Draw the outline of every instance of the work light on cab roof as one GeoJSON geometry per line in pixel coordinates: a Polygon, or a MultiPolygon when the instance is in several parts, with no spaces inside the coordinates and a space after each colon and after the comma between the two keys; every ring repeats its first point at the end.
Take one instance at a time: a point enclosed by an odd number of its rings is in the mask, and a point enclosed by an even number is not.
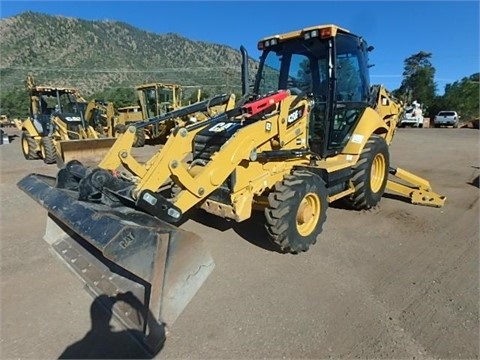
{"type": "Polygon", "coordinates": [[[329,37],[336,36],[338,31],[345,33],[349,33],[349,31],[335,25],[319,25],[311,27],[302,29],[302,30],[286,33],[279,35],[270,36],[262,39],[258,42],[257,47],[260,50],[264,50],[264,49],[278,44],[279,42],[296,38],[303,38],[307,40],[314,38],[324,39],[329,37]]]}

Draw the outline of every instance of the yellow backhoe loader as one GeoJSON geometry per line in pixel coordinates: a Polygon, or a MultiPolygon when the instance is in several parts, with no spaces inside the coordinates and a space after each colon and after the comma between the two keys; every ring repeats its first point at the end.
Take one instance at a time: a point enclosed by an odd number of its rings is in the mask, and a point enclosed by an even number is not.
{"type": "MultiPolygon", "coordinates": [[[[88,285],[94,294],[127,293],[140,301],[146,315],[139,322],[124,307],[115,313],[125,325],[144,331],[144,342],[150,347],[158,337],[157,324],[171,325],[211,271],[214,263],[197,237],[173,226],[197,206],[222,218],[243,221],[251,217],[253,211],[264,212],[267,235],[283,252],[296,254],[309,250],[322,231],[329,203],[342,200],[354,210],[368,209],[378,205],[386,188],[399,193],[415,204],[437,207],[443,206],[446,198],[432,191],[428,181],[391,165],[389,149],[404,107],[382,86],[369,84],[368,52],[372,50],[362,38],[334,25],[320,25],[269,37],[259,40],[258,47],[262,52],[253,90],[249,92],[246,49],[241,46],[243,95],[235,105],[233,97],[215,100],[228,101],[224,111],[203,121],[175,127],[164,146],[146,163],[139,163],[131,153],[136,127],[131,127],[121,135],[97,167],[87,167],[76,161],[68,162],[55,178],[32,173],[21,180],[17,185],[48,211],[49,219],[45,238],[52,248],[88,285]]],[[[185,107],[166,114],[156,121],[166,121],[179,115],[188,116],[192,109],[185,107]]]]}
{"type": "Polygon", "coordinates": [[[30,117],[23,121],[16,121],[16,125],[22,133],[21,138],[22,151],[27,160],[42,158],[46,164],[51,164],[60,161],[64,162],[75,159],[93,162],[97,162],[105,155],[106,151],[115,142],[115,138],[104,138],[97,132],[85,116],[89,103],[83,98],[77,89],[57,86],[36,86],[32,76],[27,76],[26,85],[29,94],[30,104],[30,117]]]}

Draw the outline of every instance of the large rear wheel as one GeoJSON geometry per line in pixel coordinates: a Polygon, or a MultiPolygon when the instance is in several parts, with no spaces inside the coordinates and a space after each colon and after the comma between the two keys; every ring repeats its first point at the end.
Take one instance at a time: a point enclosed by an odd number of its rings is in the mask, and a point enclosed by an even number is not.
{"type": "Polygon", "coordinates": [[[37,148],[37,144],[35,140],[26,130],[22,131],[21,139],[22,151],[24,155],[25,159],[30,160],[37,159],[40,157],[39,156],[36,150],[37,148]]]}
{"type": "Polygon", "coordinates": [[[146,141],[146,137],[144,128],[137,128],[136,131],[134,140],[133,147],[142,147],[144,146],[146,141]]]}
{"type": "Polygon", "coordinates": [[[352,207],[359,210],[364,209],[368,209],[376,206],[381,199],[385,190],[388,178],[389,162],[389,155],[388,146],[383,138],[377,135],[372,135],[367,142],[361,153],[358,161],[353,170],[352,182],[356,190],[348,200],[352,207]]]}
{"type": "Polygon", "coordinates": [[[55,146],[53,141],[52,138],[47,136],[48,137],[43,137],[41,140],[40,147],[41,153],[43,160],[46,164],[51,164],[56,163],[57,159],[57,154],[55,146]]]}
{"type": "Polygon", "coordinates": [[[296,253],[307,251],[311,245],[315,244],[317,237],[321,233],[323,224],[326,219],[326,211],[328,207],[327,192],[324,181],[318,176],[305,171],[297,171],[290,175],[285,176],[282,182],[277,183],[274,191],[269,194],[268,199],[269,206],[265,209],[266,225],[266,229],[272,241],[278,245],[284,252],[296,253]]]}

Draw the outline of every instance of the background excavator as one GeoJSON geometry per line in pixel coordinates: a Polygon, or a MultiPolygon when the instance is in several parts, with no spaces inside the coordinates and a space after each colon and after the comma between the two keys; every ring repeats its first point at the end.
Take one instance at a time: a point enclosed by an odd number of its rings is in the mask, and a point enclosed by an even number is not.
{"type": "Polygon", "coordinates": [[[224,111],[199,122],[176,126],[163,147],[146,164],[136,161],[131,151],[137,127],[130,127],[118,139],[98,166],[86,167],[78,161],[68,162],[55,178],[33,173],[19,181],[18,186],[46,209],[49,217],[45,239],[54,251],[88,286],[94,295],[127,292],[142,302],[145,316],[139,320],[123,307],[114,312],[126,326],[143,331],[142,341],[152,349],[158,341],[158,331],[149,322],[171,325],[213,269],[214,263],[199,238],[172,225],[182,219],[195,206],[224,218],[243,221],[251,217],[253,211],[264,212],[267,235],[283,252],[297,254],[308,250],[320,236],[330,202],[342,201],[354,210],[368,209],[378,205],[386,188],[399,193],[415,204],[442,207],[446,198],[433,192],[428,181],[391,165],[389,148],[404,107],[382,86],[369,84],[368,52],[372,50],[362,38],[334,25],[320,25],[262,39],[257,46],[262,52],[253,90],[249,91],[246,50],[241,46],[243,95],[236,103],[233,96],[220,96],[166,113],[154,121],[162,122],[180,116],[187,116],[199,107],[217,103],[226,104],[224,111]]]}
{"type": "Polygon", "coordinates": [[[103,157],[115,141],[115,138],[106,138],[95,130],[95,121],[99,121],[98,114],[90,110],[96,107],[95,101],[88,103],[82,96],[77,89],[57,86],[36,86],[32,76],[28,76],[26,82],[30,103],[30,116],[25,121],[16,120],[16,127],[22,132],[21,139],[22,151],[27,160],[42,158],[45,163],[50,164],[60,161],[68,161],[72,159],[81,159],[85,161],[94,162],[103,157]]]}

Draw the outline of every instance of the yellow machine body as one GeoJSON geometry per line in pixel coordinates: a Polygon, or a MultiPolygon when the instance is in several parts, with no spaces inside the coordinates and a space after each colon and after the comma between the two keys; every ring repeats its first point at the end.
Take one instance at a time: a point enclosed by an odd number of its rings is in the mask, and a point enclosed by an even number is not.
{"type": "MultiPolygon", "coordinates": [[[[177,224],[192,208],[201,208],[220,217],[243,221],[251,217],[253,211],[263,211],[265,218],[266,234],[281,252],[297,254],[308,250],[321,234],[329,203],[343,201],[354,210],[370,209],[379,203],[385,190],[397,191],[414,204],[441,207],[447,198],[432,191],[430,183],[421,177],[391,166],[389,148],[405,106],[380,85],[369,85],[368,54],[371,50],[363,38],[334,25],[321,25],[261,39],[258,44],[262,54],[255,82],[250,92],[247,51],[242,47],[242,99],[222,95],[203,102],[168,111],[164,115],[130,127],[120,136],[96,167],[87,167],[77,161],[67,163],[59,172],[57,178],[31,174],[20,181],[18,186],[46,208],[58,231],[54,246],[61,255],[62,249],[79,246],[93,268],[102,268],[108,280],[112,273],[125,277],[122,271],[130,271],[150,286],[149,293],[131,292],[150,313],[147,319],[171,323],[188,301],[181,301],[173,316],[165,315],[173,304],[168,300],[175,291],[170,286],[165,294],[166,264],[196,265],[177,270],[177,292],[189,294],[183,300],[191,298],[213,267],[213,262],[201,245],[201,240],[188,236],[176,247],[177,224]],[[146,162],[137,161],[131,152],[138,128],[174,122],[164,145],[146,162]],[[101,264],[103,257],[123,270],[107,272],[101,264]],[[193,269],[210,269],[188,284],[197,272],[193,269]],[[93,245],[99,253],[89,252],[82,242],[93,245]]],[[[96,292],[110,293],[115,287],[95,281],[77,268],[76,272],[96,292]]],[[[150,329],[157,328],[145,326],[146,339],[150,329]]]]}
{"type": "Polygon", "coordinates": [[[27,76],[26,86],[29,93],[30,105],[30,117],[22,121],[17,121],[16,125],[22,132],[22,150],[26,159],[33,159],[42,158],[46,163],[67,162],[76,159],[92,165],[99,162],[105,155],[109,147],[114,143],[113,132],[115,121],[113,105],[95,101],[87,102],[76,88],[49,86],[36,86],[33,77],[27,76]],[[96,113],[100,110],[101,114],[96,113]]]}

